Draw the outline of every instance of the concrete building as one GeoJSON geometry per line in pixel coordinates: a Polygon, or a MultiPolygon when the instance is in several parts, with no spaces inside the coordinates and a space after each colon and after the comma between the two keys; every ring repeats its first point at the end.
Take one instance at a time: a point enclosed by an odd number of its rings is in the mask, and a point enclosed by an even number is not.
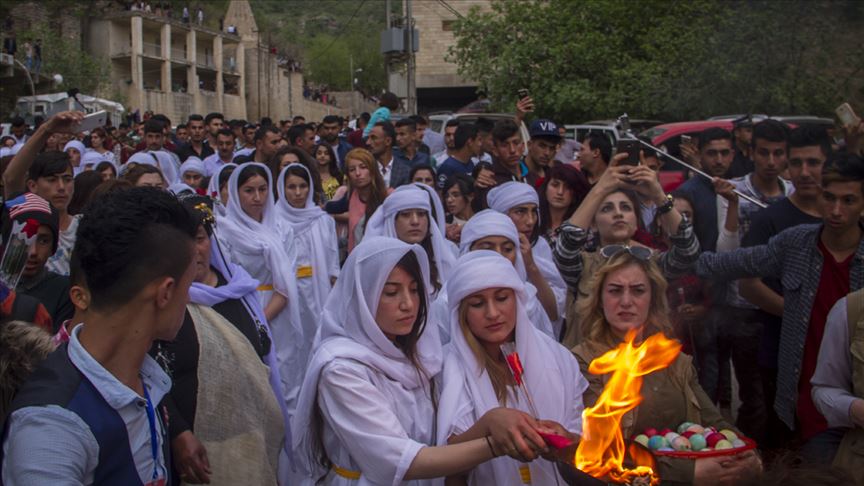
{"type": "Polygon", "coordinates": [[[126,95],[126,102],[132,109],[149,110],[167,115],[173,122],[180,123],[193,113],[221,112],[228,118],[247,119],[244,49],[238,36],[138,11],[112,13],[90,22],[86,49],[94,55],[111,59],[111,79],[114,89],[126,95]]]}
{"type": "MultiPolygon", "coordinates": [[[[452,27],[458,17],[439,2],[427,1],[412,1],[412,13],[416,28],[419,32],[419,48],[415,57],[416,62],[415,81],[418,111],[425,113],[436,111],[454,110],[475,100],[477,83],[458,74],[458,66],[446,59],[448,48],[456,43],[452,27]]],[[[447,2],[450,7],[465,16],[474,6],[484,11],[491,10],[491,0],[460,0],[447,2]]],[[[404,73],[390,78],[391,90],[403,97],[405,92],[404,73]]]]}

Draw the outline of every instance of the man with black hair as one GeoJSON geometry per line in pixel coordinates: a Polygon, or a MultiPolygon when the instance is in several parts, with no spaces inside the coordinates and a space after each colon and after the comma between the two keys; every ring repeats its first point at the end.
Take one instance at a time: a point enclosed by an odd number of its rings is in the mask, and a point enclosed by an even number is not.
{"type": "MultiPolygon", "coordinates": [[[[699,175],[695,175],[678,188],[678,191],[689,197],[693,204],[694,216],[694,223],[693,228],[703,251],[715,251],[719,235],[717,209],[717,195],[712,180],[699,175]]],[[[700,167],[714,178],[724,178],[733,159],[732,137],[730,133],[724,129],[715,127],[701,132],[699,140],[700,167]]],[[[583,143],[583,152],[587,149],[583,143]]]]}
{"type": "Polygon", "coordinates": [[[61,275],[69,275],[69,260],[75,240],[79,217],[68,214],[68,205],[74,193],[73,169],[68,155],[64,152],[41,152],[47,140],[52,133],[73,133],[76,126],[84,118],[81,112],[62,112],[51,117],[36,130],[13,159],[3,174],[4,190],[4,198],[9,201],[27,190],[50,202],[59,213],[59,244],[55,253],[49,258],[46,269],[61,275]]]}
{"type": "Polygon", "coordinates": [[[406,118],[397,121],[395,125],[396,135],[396,147],[393,152],[395,162],[408,167],[413,168],[419,165],[431,165],[431,159],[428,154],[418,150],[416,135],[416,124],[411,118],[406,118]]]}
{"type": "Polygon", "coordinates": [[[393,187],[409,182],[410,167],[405,167],[400,164],[398,171],[394,163],[393,150],[393,145],[395,141],[396,135],[395,129],[390,122],[378,122],[372,128],[367,138],[366,143],[378,163],[379,170],[384,180],[386,186],[393,187]]]}
{"type": "Polygon", "coordinates": [[[292,118],[292,126],[295,125],[302,124],[306,124],[306,120],[304,116],[300,115],[297,115],[292,118]]]}
{"type": "Polygon", "coordinates": [[[444,142],[444,137],[439,133],[432,130],[428,130],[429,123],[427,117],[420,115],[416,115],[417,117],[416,121],[419,133],[417,138],[429,148],[429,154],[432,155],[446,150],[446,145],[444,142]]]}
{"type": "Polygon", "coordinates": [[[734,143],[734,157],[727,173],[727,178],[735,178],[743,176],[753,172],[754,168],[754,163],[752,159],[752,139],[754,127],[753,120],[751,115],[745,115],[733,121],[733,128],[732,132],[734,143]]]}
{"type": "Polygon", "coordinates": [[[492,136],[492,132],[494,128],[494,123],[490,119],[483,117],[479,117],[475,123],[477,130],[477,135],[481,144],[481,151],[480,155],[472,158],[472,162],[476,165],[482,162],[490,164],[493,162],[492,155],[494,149],[494,145],[492,136]]]}
{"type": "Polygon", "coordinates": [[[333,115],[324,116],[320,129],[321,138],[322,142],[328,144],[336,155],[337,160],[337,164],[340,169],[344,169],[344,159],[348,152],[352,149],[351,145],[339,136],[341,125],[340,117],[333,115]]]}
{"type": "Polygon", "coordinates": [[[193,156],[203,160],[214,153],[215,139],[213,144],[207,142],[208,134],[204,119],[200,114],[193,114],[188,117],[187,125],[189,132],[190,139],[188,144],[182,145],[177,151],[177,155],[181,162],[185,162],[188,157],[193,156]]]}
{"type": "Polygon", "coordinates": [[[435,160],[436,166],[440,166],[452,155],[452,151],[454,148],[454,138],[456,130],[460,123],[458,119],[451,119],[446,122],[445,127],[445,131],[443,136],[443,140],[445,145],[445,149],[437,153],[433,153],[433,159],[435,160]]]}
{"type": "Polygon", "coordinates": [[[303,123],[295,124],[288,130],[287,140],[289,144],[302,150],[314,157],[315,143],[315,130],[311,125],[303,123]]]}
{"type": "Polygon", "coordinates": [[[204,143],[209,144],[211,148],[216,145],[216,137],[219,131],[223,128],[224,122],[224,114],[216,112],[211,112],[204,117],[204,122],[207,132],[207,137],[204,143]]]}
{"type": "Polygon", "coordinates": [[[821,193],[818,206],[823,223],[815,225],[800,225],[786,230],[775,236],[766,244],[720,253],[702,253],[695,269],[699,277],[724,280],[759,277],[780,277],[784,300],[778,358],[776,395],[773,406],[780,420],[806,442],[799,452],[807,461],[830,464],[844,430],[828,428],[826,420],[816,408],[812,398],[810,380],[814,372],[829,310],[841,298],[864,285],[864,232],[859,221],[864,207],[864,162],[860,157],[844,154],[832,154],[822,168],[821,193]]]}
{"type": "Polygon", "coordinates": [[[437,171],[437,188],[442,191],[448,179],[454,174],[463,174],[471,177],[475,166],[472,162],[472,158],[478,156],[482,150],[482,142],[478,135],[478,130],[475,124],[463,123],[458,126],[454,135],[454,148],[451,152],[451,154],[439,167],[437,171]]]}
{"type": "MultiPolygon", "coordinates": [[[[738,281],[731,281],[726,287],[724,302],[716,303],[723,306],[722,314],[727,321],[724,331],[729,335],[730,355],[739,387],[740,406],[738,410],[736,424],[745,434],[761,443],[765,438],[766,412],[764,406],[763,390],[758,363],[754,358],[758,353],[763,324],[762,315],[756,307],[738,294],[738,281]]],[[[786,126],[776,120],[768,119],[757,124],[753,131],[753,154],[755,170],[751,174],[730,180],[732,186],[739,192],[761,202],[766,206],[776,203],[786,198],[793,190],[792,185],[778,176],[785,170],[788,146],[786,126]]],[[[717,250],[723,251],[740,247],[743,237],[751,227],[753,216],[763,208],[747,199],[741,198],[737,203],[738,230],[733,234],[724,227],[728,211],[736,210],[724,196],[717,195],[717,201],[719,232],[717,250]]]]}
{"type": "Polygon", "coordinates": [[[285,120],[280,120],[279,123],[279,127],[283,137],[287,139],[288,133],[288,132],[292,126],[292,122],[289,118],[285,120]]]}
{"type": "Polygon", "coordinates": [[[190,143],[190,138],[188,129],[186,124],[178,124],[174,132],[173,139],[177,145],[181,147],[186,144],[190,143]]]}
{"type": "MultiPolygon", "coordinates": [[[[817,224],[822,221],[819,210],[819,200],[821,193],[822,167],[831,153],[830,139],[823,128],[803,126],[795,129],[790,133],[788,171],[795,190],[787,197],[754,214],[751,220],[750,228],[744,235],[740,246],[747,247],[767,244],[771,238],[789,228],[805,224],[817,224]]],[[[759,308],[758,313],[763,329],[757,360],[762,381],[765,406],[767,413],[765,440],[760,443],[769,448],[781,448],[788,439],[791,433],[780,421],[772,407],[776,390],[777,364],[781,321],[784,303],[781,283],[776,277],[756,278],[739,280],[740,295],[759,308]]]]}
{"type": "Polygon", "coordinates": [[[547,177],[547,173],[555,163],[554,157],[561,139],[558,131],[558,127],[553,121],[546,119],[539,119],[532,122],[529,129],[530,140],[527,145],[528,150],[523,162],[528,170],[528,182],[538,189],[547,177]]]}
{"type": "Polygon", "coordinates": [[[10,128],[11,135],[15,140],[15,144],[21,144],[25,143],[28,137],[26,131],[27,133],[27,125],[25,121],[22,117],[16,117],[11,120],[11,130],[10,128]]]}
{"type": "Polygon", "coordinates": [[[472,206],[476,212],[487,208],[486,195],[489,189],[499,184],[511,181],[522,182],[527,182],[526,177],[528,173],[527,168],[522,164],[521,159],[524,153],[525,144],[520,131],[520,127],[512,120],[506,119],[497,122],[492,132],[493,144],[493,164],[480,163],[475,167],[475,187],[477,192],[472,202],[472,206]]]}
{"type": "Polygon", "coordinates": [[[203,160],[208,177],[213,175],[222,165],[232,162],[235,156],[234,148],[235,148],[234,132],[226,128],[224,128],[217,133],[216,152],[212,154],[203,160]]]}
{"type": "Polygon", "coordinates": [[[231,119],[227,124],[229,129],[233,132],[235,139],[237,143],[237,148],[241,147],[243,143],[243,129],[247,123],[243,120],[237,119],[231,119]]]}
{"type": "Polygon", "coordinates": [[[255,136],[255,150],[247,155],[235,155],[234,163],[239,165],[248,162],[257,162],[265,164],[275,155],[278,150],[284,146],[284,141],[278,128],[272,125],[266,125],[257,130],[255,136]]]}
{"type": "Polygon", "coordinates": [[[582,141],[582,145],[578,159],[580,163],[581,169],[586,176],[588,180],[592,185],[596,183],[608,167],[610,161],[612,156],[612,145],[609,139],[605,135],[593,132],[586,135],[582,141]]]}
{"type": "Polygon", "coordinates": [[[167,484],[170,454],[160,402],[171,387],[171,379],[147,353],[155,340],[172,340],[181,326],[195,269],[193,262],[195,225],[188,211],[168,192],[141,187],[108,193],[96,200],[82,220],[74,254],[76,272],[81,272],[89,294],[85,321],[72,330],[69,342],[50,354],[21,387],[12,403],[3,448],[2,477],[4,484],[167,484]]]}
{"type": "Polygon", "coordinates": [[[367,124],[369,123],[371,116],[368,112],[364,112],[356,119],[356,127],[345,139],[355,148],[366,148],[365,142],[363,139],[363,132],[367,124]]]}
{"type": "Polygon", "coordinates": [[[235,143],[236,148],[235,151],[235,157],[242,155],[247,155],[251,153],[255,150],[255,137],[258,127],[255,125],[250,123],[245,125],[242,129],[242,135],[235,143]]]}

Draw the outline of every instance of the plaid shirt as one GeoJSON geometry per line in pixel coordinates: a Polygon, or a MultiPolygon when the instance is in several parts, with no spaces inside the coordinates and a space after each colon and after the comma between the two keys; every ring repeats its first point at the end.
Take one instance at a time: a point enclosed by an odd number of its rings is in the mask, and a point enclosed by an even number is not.
{"type": "MultiPolygon", "coordinates": [[[[569,288],[577,295],[583,271],[583,263],[582,254],[589,242],[589,233],[583,229],[568,222],[563,223],[559,228],[559,236],[553,252],[555,263],[569,288]]],[[[691,272],[700,252],[699,243],[693,231],[692,225],[683,217],[677,234],[670,237],[671,245],[669,251],[655,252],[655,258],[666,279],[673,279],[691,272]]]]}
{"type": "MultiPolygon", "coordinates": [[[[784,304],[778,362],[777,388],[774,406],[779,418],[794,431],[798,388],[804,348],[813,304],[818,287],[824,260],[817,245],[823,226],[819,225],[801,225],[790,228],[771,238],[767,244],[721,253],[703,253],[697,262],[696,271],[699,276],[707,279],[722,280],[756,277],[779,277],[783,288],[784,304]]],[[[862,239],[851,264],[850,275],[850,289],[854,291],[864,287],[864,239],[862,239]]]]}

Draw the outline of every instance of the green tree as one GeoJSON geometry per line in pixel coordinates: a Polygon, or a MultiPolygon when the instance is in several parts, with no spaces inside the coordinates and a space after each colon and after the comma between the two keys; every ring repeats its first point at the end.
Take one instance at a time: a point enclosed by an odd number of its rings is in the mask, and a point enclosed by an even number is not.
{"type": "Polygon", "coordinates": [[[102,94],[106,95],[110,85],[110,65],[108,61],[98,59],[82,50],[79,44],[64,38],[48,25],[44,23],[36,26],[20,35],[18,41],[22,46],[24,41],[35,42],[41,39],[42,53],[41,73],[46,75],[61,74],[64,81],[57,86],[57,90],[61,91],[71,88],[77,88],[83,93],[94,95],[102,94]]]}
{"type": "Polygon", "coordinates": [[[863,97],[861,69],[864,64],[864,41],[860,35],[862,3],[853,0],[830,2],[799,0],[777,1],[649,0],[612,0],[580,2],[565,0],[493,0],[491,11],[474,10],[456,25],[457,42],[450,50],[450,58],[458,63],[462,75],[477,80],[501,109],[511,110],[518,88],[529,88],[541,114],[568,121],[614,117],[625,111],[634,117],[659,117],[669,119],[701,118],[712,114],[744,112],[828,114],[841,100],[863,97]]]}

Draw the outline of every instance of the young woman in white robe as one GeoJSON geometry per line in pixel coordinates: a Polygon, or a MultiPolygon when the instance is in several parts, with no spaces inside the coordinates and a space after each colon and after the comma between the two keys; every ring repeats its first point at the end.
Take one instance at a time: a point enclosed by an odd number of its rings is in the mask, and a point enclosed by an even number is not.
{"type": "MultiPolygon", "coordinates": [[[[428,302],[429,274],[428,259],[422,247],[386,237],[364,237],[363,241],[352,251],[327,301],[292,425],[295,465],[307,484],[358,486],[381,485],[440,485],[444,476],[467,470],[504,452],[517,449],[512,438],[526,436],[543,445],[526,414],[514,410],[498,409],[481,417],[478,438],[460,444],[435,447],[435,407],[433,378],[441,369],[442,351],[436,325],[427,325],[425,309],[428,302]]],[[[533,450],[522,447],[522,452],[531,455],[533,450]]]]}
{"type": "Polygon", "coordinates": [[[567,287],[554,261],[552,250],[547,241],[540,237],[539,216],[539,197],[535,189],[530,185],[518,182],[507,182],[491,189],[486,195],[489,208],[510,217],[520,234],[520,242],[529,280],[538,290],[538,295],[553,325],[556,337],[560,336],[565,311],[567,287]]]}
{"type": "MultiPolygon", "coordinates": [[[[292,163],[281,170],[277,182],[277,199],[275,207],[277,216],[277,224],[289,225],[293,228],[294,236],[293,244],[296,249],[296,267],[295,272],[300,300],[300,317],[304,327],[304,334],[310,338],[315,336],[318,324],[324,304],[340,271],[338,243],[335,220],[315,204],[311,181],[312,177],[308,169],[302,164],[292,163]]],[[[306,346],[305,362],[311,346],[306,346]]]]}
{"type": "Polygon", "coordinates": [[[444,235],[440,231],[440,227],[432,215],[433,211],[428,193],[414,184],[401,186],[388,196],[368,221],[365,234],[371,236],[385,236],[399,239],[410,244],[420,244],[431,258],[429,262],[433,287],[432,293],[437,294],[447,277],[455,259],[444,235]]]}
{"type": "MultiPolygon", "coordinates": [[[[512,263],[517,273],[526,284],[526,292],[529,296],[526,312],[536,327],[551,337],[555,337],[552,324],[546,311],[537,296],[537,290],[529,280],[523,259],[519,233],[510,218],[494,210],[485,210],[475,214],[463,227],[460,242],[460,253],[464,255],[469,252],[479,250],[490,250],[499,253],[512,263]]],[[[433,304],[431,314],[435,322],[441,323],[440,334],[444,344],[450,341],[449,311],[448,299],[446,290],[442,290],[433,304]]],[[[449,283],[445,281],[445,289],[449,283]]]]}
{"type": "Polygon", "coordinates": [[[429,194],[432,211],[432,216],[439,229],[440,234],[445,237],[446,246],[452,251],[454,261],[459,255],[459,251],[458,246],[452,241],[446,238],[446,213],[440,196],[436,190],[431,186],[422,183],[414,182],[412,185],[424,190],[429,194]]]}
{"type": "Polygon", "coordinates": [[[258,288],[259,296],[272,332],[285,398],[289,413],[293,412],[306,364],[303,358],[313,337],[304,334],[299,312],[299,302],[295,272],[294,233],[290,226],[277,224],[270,173],[265,165],[258,163],[247,163],[232,172],[228,183],[229,199],[225,217],[217,220],[220,228],[219,236],[232,261],[242,267],[261,284],[258,288]]]}
{"type": "MultiPolygon", "coordinates": [[[[442,390],[438,412],[438,444],[452,444],[473,439],[478,433],[476,424],[485,413],[498,407],[513,408],[533,414],[526,397],[513,378],[499,345],[513,342],[524,369],[523,379],[535,406],[539,425],[547,431],[570,439],[574,444],[558,453],[572,457],[581,432],[582,396],[588,385],[573,354],[554,340],[538,330],[530,321],[525,310],[529,297],[525,290],[526,286],[510,262],[494,252],[481,250],[463,256],[458,260],[448,284],[448,297],[452,340],[446,351],[441,379],[442,390]]],[[[448,480],[448,484],[515,486],[524,484],[545,485],[565,484],[553,462],[542,459],[527,463],[508,457],[501,457],[478,466],[466,473],[448,480]]]]}

